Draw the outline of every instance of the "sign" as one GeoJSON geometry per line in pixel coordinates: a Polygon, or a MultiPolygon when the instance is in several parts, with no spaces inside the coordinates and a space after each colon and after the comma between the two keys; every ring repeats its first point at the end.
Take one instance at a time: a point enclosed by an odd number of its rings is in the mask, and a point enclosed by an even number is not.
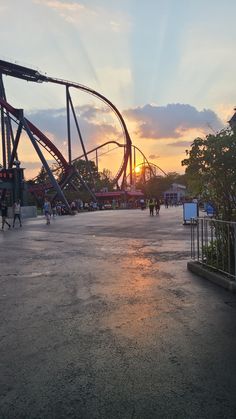
{"type": "Polygon", "coordinates": [[[183,221],[185,225],[188,221],[190,224],[191,220],[191,219],[195,218],[196,219],[198,217],[199,213],[198,208],[198,204],[194,202],[190,202],[192,203],[184,203],[183,206],[183,221]]]}
{"type": "Polygon", "coordinates": [[[208,203],[207,203],[205,207],[207,215],[207,216],[212,217],[214,216],[214,211],[215,213],[213,206],[208,203]]]}
{"type": "Polygon", "coordinates": [[[12,180],[13,182],[14,176],[14,169],[0,169],[0,180],[5,181],[10,181],[12,180]]]}

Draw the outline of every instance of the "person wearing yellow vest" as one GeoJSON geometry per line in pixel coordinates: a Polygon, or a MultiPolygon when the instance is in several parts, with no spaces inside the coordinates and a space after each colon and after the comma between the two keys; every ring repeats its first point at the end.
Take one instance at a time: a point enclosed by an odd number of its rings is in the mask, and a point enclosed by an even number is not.
{"type": "Polygon", "coordinates": [[[154,214],[155,200],[152,198],[151,198],[148,203],[149,208],[150,216],[153,216],[154,214]]]}

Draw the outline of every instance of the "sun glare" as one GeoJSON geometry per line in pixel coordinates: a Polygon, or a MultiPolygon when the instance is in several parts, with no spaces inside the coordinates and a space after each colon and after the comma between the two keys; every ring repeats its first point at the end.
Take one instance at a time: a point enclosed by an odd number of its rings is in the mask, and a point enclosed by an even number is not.
{"type": "Polygon", "coordinates": [[[135,173],[138,174],[140,173],[141,169],[138,165],[136,168],[135,166],[135,173]]]}

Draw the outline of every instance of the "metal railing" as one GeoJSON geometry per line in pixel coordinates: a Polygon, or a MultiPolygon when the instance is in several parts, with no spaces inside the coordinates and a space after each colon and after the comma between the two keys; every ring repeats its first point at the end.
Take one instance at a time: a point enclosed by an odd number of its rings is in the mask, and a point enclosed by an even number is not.
{"type": "Polygon", "coordinates": [[[236,280],[236,222],[229,222],[205,217],[201,218],[191,219],[191,258],[208,267],[224,274],[228,276],[232,279],[236,280]]]}

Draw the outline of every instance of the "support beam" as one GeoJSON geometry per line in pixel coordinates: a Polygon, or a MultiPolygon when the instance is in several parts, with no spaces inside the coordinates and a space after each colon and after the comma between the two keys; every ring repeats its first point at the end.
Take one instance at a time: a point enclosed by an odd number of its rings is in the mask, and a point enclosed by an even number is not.
{"type": "Polygon", "coordinates": [[[99,172],[98,165],[98,151],[96,148],[96,166],[99,172]]]}
{"type": "MultiPolygon", "coordinates": [[[[8,111],[5,111],[5,118],[7,118],[8,122],[9,132],[10,130],[10,135],[12,146],[14,145],[14,137],[12,125],[10,116],[8,111]]],[[[2,74],[0,74],[0,95],[7,103],[6,96],[3,80],[2,75],[2,74]]],[[[16,159],[18,159],[17,155],[16,154],[16,159]]]]}
{"type": "Polygon", "coordinates": [[[83,140],[79,126],[78,122],[74,108],[69,91],[68,93],[69,97],[69,101],[72,111],[74,119],[76,126],[80,141],[84,155],[87,164],[87,168],[92,180],[94,186],[95,188],[95,183],[93,175],[91,170],[90,163],[88,159],[86,150],[84,144],[83,140]]]}
{"type": "Polygon", "coordinates": [[[71,141],[71,137],[70,120],[70,100],[69,102],[70,97],[69,90],[69,86],[66,86],[66,100],[67,118],[67,126],[68,144],[68,161],[70,166],[71,164],[72,158],[71,141]]]}
{"type": "Polygon", "coordinates": [[[130,144],[132,143],[128,144],[128,146],[130,150],[129,158],[130,162],[130,186],[132,186],[133,182],[133,172],[132,157],[132,144],[130,144]]]}
{"type": "Polygon", "coordinates": [[[21,133],[22,131],[22,123],[20,122],[18,126],[18,127],[15,140],[14,143],[11,155],[9,162],[9,168],[12,168],[15,157],[17,160],[17,150],[21,133]]]}
{"type": "Polygon", "coordinates": [[[42,152],[30,129],[23,115],[23,109],[22,111],[22,116],[19,118],[27,133],[30,139],[32,144],[36,151],[48,175],[52,185],[55,189],[57,193],[60,198],[65,204],[68,210],[71,211],[70,206],[64,194],[59,185],[54,177],[52,172],[45,158],[44,157],[42,152]]]}
{"type": "Polygon", "coordinates": [[[133,147],[133,151],[134,163],[134,177],[133,175],[134,181],[134,185],[136,188],[136,174],[135,170],[136,166],[136,149],[132,146],[133,147]]]}
{"type": "Polygon", "coordinates": [[[11,142],[10,131],[10,127],[9,118],[7,117],[4,118],[5,124],[6,139],[7,153],[7,164],[9,168],[9,164],[11,156],[11,142]]]}
{"type": "Polygon", "coordinates": [[[7,168],[6,148],[6,139],[4,115],[4,111],[2,107],[1,108],[1,127],[2,145],[2,164],[4,168],[7,168]]]}

